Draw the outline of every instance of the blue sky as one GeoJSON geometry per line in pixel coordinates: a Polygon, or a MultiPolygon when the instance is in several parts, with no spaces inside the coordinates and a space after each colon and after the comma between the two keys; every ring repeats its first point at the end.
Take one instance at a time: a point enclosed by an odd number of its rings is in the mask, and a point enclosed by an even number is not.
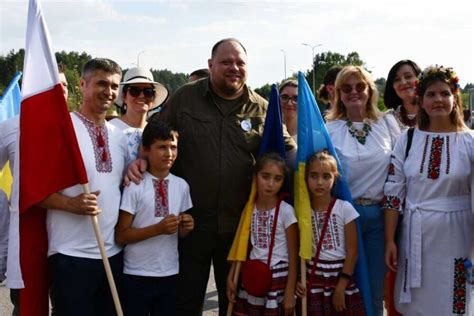
{"type": "MultiPolygon", "coordinates": [[[[206,67],[212,45],[224,37],[238,37],[247,48],[249,59],[249,84],[253,87],[282,80],[284,75],[283,49],[286,55],[287,73],[311,68],[311,49],[300,43],[323,44],[315,49],[316,53],[329,50],[343,54],[357,51],[375,77],[386,77],[391,66],[400,59],[411,58],[423,68],[431,64],[441,64],[454,67],[460,78],[462,86],[474,80],[474,6],[470,0],[447,1],[439,0],[411,0],[385,1],[381,0],[283,1],[194,1],[66,0],[42,0],[42,7],[51,35],[54,50],[85,51],[95,57],[108,57],[114,59],[124,68],[133,67],[140,52],[140,66],[189,73],[198,68],[206,67]]],[[[24,47],[28,0],[0,0],[0,54],[24,47]]]]}

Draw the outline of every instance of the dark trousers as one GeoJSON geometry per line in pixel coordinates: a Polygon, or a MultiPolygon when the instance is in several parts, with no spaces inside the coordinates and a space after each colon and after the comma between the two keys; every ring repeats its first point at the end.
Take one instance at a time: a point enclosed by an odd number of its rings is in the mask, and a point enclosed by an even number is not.
{"type": "MultiPolygon", "coordinates": [[[[86,315],[95,316],[112,316],[116,314],[110,289],[103,264],[102,259],[93,259],[74,257],[57,253],[48,258],[51,270],[51,283],[50,294],[55,303],[55,315],[60,316],[82,316],[86,315]]],[[[120,290],[122,276],[123,262],[122,252],[109,258],[111,268],[118,290],[120,290]]]]}
{"type": "Polygon", "coordinates": [[[178,278],[177,303],[177,315],[182,316],[194,316],[201,315],[210,271],[211,260],[214,267],[214,275],[218,293],[219,307],[219,315],[226,315],[228,301],[226,295],[226,281],[229,268],[227,257],[235,234],[220,234],[213,232],[194,230],[185,238],[180,240],[179,245],[180,272],[178,278]]]}
{"type": "Polygon", "coordinates": [[[124,302],[124,310],[125,316],[157,316],[161,315],[166,316],[174,316],[176,313],[176,293],[177,275],[162,277],[149,277],[124,274],[123,292],[124,302]]]}
{"type": "Polygon", "coordinates": [[[20,290],[18,289],[11,289],[10,292],[10,297],[12,305],[13,305],[12,316],[19,316],[19,294],[20,290]]]}

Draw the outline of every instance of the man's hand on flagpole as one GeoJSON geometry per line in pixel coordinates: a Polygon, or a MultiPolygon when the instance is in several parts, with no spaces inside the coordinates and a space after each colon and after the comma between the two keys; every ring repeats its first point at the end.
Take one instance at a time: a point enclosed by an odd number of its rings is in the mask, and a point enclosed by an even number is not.
{"type": "Polygon", "coordinates": [[[147,170],[148,164],[147,160],[139,158],[134,161],[130,163],[127,169],[127,172],[124,178],[123,184],[124,186],[128,186],[131,182],[135,182],[133,183],[138,184],[143,180],[143,173],[147,170]]]}
{"type": "Polygon", "coordinates": [[[51,209],[55,209],[64,211],[79,215],[86,215],[93,216],[98,215],[102,210],[98,207],[97,197],[100,193],[100,191],[97,191],[89,193],[83,193],[75,197],[70,197],[63,195],[59,193],[54,193],[44,200],[37,204],[44,208],[51,209]]]}

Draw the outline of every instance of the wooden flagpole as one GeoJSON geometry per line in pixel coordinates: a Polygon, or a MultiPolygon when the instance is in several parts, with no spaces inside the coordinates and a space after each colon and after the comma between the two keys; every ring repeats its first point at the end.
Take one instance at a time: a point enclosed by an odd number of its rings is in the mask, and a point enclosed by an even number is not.
{"type": "MultiPolygon", "coordinates": [[[[107,278],[110,288],[114,303],[117,314],[117,316],[123,316],[123,313],[118,294],[117,290],[113,276],[108,258],[106,252],[103,239],[102,234],[99,227],[97,215],[93,215],[95,216],[91,216],[92,226],[93,226],[99,248],[106,273],[107,278]]],[[[88,184],[83,184],[83,190],[85,194],[90,194],[90,190],[88,184]]]]}
{"type": "MultiPolygon", "coordinates": [[[[301,281],[302,285],[307,286],[306,279],[306,259],[301,258],[300,263],[301,261],[301,281]]],[[[306,289],[306,295],[302,298],[301,302],[302,306],[302,316],[307,316],[307,299],[310,289],[306,289]]]]}
{"type": "MultiPolygon", "coordinates": [[[[237,261],[236,266],[234,273],[233,280],[235,287],[236,291],[236,295],[237,297],[238,289],[237,285],[240,273],[241,267],[241,261],[237,261]]],[[[233,302],[229,302],[228,304],[227,313],[226,315],[228,316],[232,316],[232,315],[234,304],[233,302]]]]}

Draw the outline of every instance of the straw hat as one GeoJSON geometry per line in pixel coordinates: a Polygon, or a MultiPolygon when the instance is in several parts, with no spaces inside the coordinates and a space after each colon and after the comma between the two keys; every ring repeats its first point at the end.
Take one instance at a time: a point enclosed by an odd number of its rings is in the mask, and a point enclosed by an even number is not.
{"type": "Polygon", "coordinates": [[[168,96],[168,91],[165,86],[153,80],[152,72],[144,68],[138,67],[129,69],[124,76],[123,81],[120,85],[119,93],[115,103],[118,107],[123,108],[123,91],[124,86],[132,84],[141,83],[148,83],[153,85],[155,89],[155,96],[153,104],[150,110],[152,110],[158,107],[165,101],[168,96]]]}

